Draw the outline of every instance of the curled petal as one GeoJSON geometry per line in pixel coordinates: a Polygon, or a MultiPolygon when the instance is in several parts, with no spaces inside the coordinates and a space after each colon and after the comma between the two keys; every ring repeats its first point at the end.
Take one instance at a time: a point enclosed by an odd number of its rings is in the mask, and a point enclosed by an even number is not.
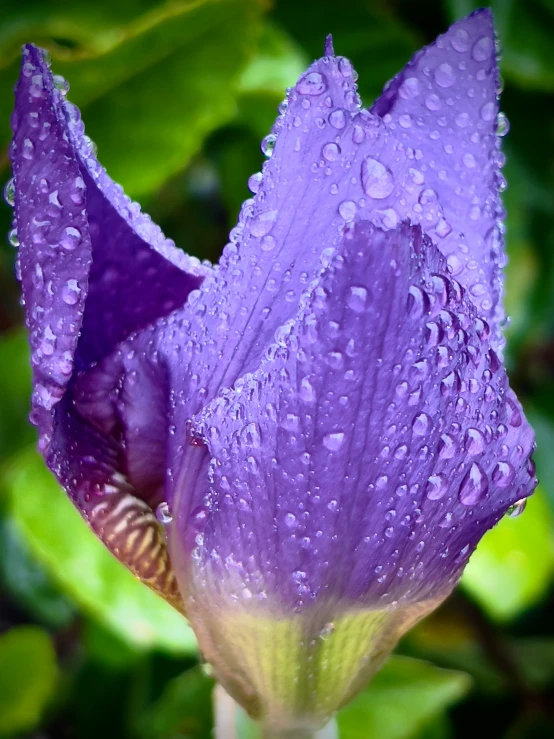
{"type": "Polygon", "coordinates": [[[504,213],[499,193],[506,183],[499,170],[503,162],[499,136],[505,134],[505,119],[499,116],[500,79],[496,55],[496,44],[491,11],[483,9],[456,23],[432,44],[419,52],[400,74],[390,82],[371,110],[382,117],[388,129],[392,131],[410,159],[409,174],[418,191],[417,199],[408,200],[405,215],[428,231],[446,257],[450,272],[465,287],[479,314],[489,322],[493,330],[492,345],[499,352],[504,344],[501,327],[504,316],[502,305],[502,268],[505,264],[502,220],[504,213]]]}

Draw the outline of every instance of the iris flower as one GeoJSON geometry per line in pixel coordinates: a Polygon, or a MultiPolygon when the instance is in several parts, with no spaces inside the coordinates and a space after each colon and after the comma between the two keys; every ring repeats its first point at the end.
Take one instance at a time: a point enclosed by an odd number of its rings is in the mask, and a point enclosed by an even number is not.
{"type": "Polygon", "coordinates": [[[532,462],[533,433],[509,384],[502,360],[503,213],[500,138],[507,124],[498,110],[499,78],[491,13],[483,9],[456,24],[411,60],[368,111],[360,106],[352,63],[334,53],[332,42],[287,93],[275,125],[261,146],[268,160],[249,182],[251,192],[217,266],[201,262],[178,249],[101,168],[76,108],[65,99],[66,85],[52,74],[41,50],[26,46],[16,96],[11,153],[14,177],[7,196],[15,202],[15,233],[34,377],[31,419],[38,429],[40,452],[96,535],[135,575],[187,615],[218,681],[272,735],[302,736],[318,729],[371,678],[402,634],[449,595],[481,537],[508,511],[520,511],[536,484],[532,462]]]}

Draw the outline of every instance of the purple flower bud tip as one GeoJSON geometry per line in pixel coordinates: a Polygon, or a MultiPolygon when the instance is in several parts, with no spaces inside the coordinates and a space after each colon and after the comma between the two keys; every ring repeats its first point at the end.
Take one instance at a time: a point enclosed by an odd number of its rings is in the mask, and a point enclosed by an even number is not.
{"type": "Polygon", "coordinates": [[[500,138],[505,129],[498,105],[499,79],[491,12],[482,9],[456,24],[407,64],[369,111],[361,108],[351,62],[334,54],[331,35],[325,41],[325,54],[300,77],[262,147],[269,161],[249,182],[254,197],[246,201],[216,270],[185,255],[115,186],[97,160],[78,113],[37,47],[25,47],[13,119],[13,186],[20,272],[35,375],[32,412],[45,460],[100,538],[140,578],[187,613],[218,679],[253,715],[276,727],[318,726],[365,683],[404,631],[448,596],[482,535],[534,490],[533,434],[509,385],[502,359],[503,219],[500,138]]]}

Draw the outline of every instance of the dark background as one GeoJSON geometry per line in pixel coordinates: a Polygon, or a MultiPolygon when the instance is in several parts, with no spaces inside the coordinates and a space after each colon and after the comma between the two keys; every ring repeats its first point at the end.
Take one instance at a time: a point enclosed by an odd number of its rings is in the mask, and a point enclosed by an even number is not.
{"type": "MultiPolygon", "coordinates": [[[[71,82],[70,99],[81,107],[87,130],[108,170],[182,248],[215,261],[247,192],[246,181],[261,166],[260,139],[268,132],[285,89],[322,50],[326,33],[333,32],[336,52],[351,57],[359,73],[359,90],[367,106],[416,49],[475,7],[471,0],[373,2],[358,0],[277,0],[270,6],[259,0],[118,0],[26,0],[8,3],[0,2],[0,182],[9,180],[9,117],[21,43],[32,41],[51,50],[53,69],[71,82]]],[[[483,541],[468,568],[461,588],[441,609],[410,633],[369,689],[339,716],[341,739],[455,739],[469,736],[508,739],[554,737],[554,0],[499,0],[492,4],[504,53],[501,64],[505,87],[501,105],[512,125],[505,141],[508,269],[506,276],[506,303],[509,316],[507,360],[512,383],[537,431],[536,461],[541,484],[522,517],[504,520],[483,541]]],[[[211,680],[200,664],[192,635],[177,613],[138,583],[95,541],[34,452],[35,434],[26,419],[29,402],[29,369],[12,245],[0,244],[0,736],[63,739],[202,739],[212,736],[211,680]]],[[[11,209],[0,203],[0,233],[10,231],[11,209]]]]}

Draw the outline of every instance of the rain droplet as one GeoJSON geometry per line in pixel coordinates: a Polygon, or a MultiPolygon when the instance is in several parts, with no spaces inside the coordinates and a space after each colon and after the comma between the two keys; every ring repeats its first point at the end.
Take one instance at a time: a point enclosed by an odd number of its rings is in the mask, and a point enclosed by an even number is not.
{"type": "Polygon", "coordinates": [[[414,419],[412,425],[412,429],[414,434],[420,436],[425,436],[429,430],[431,426],[432,422],[431,418],[425,413],[419,413],[414,419]]]}
{"type": "Polygon", "coordinates": [[[497,464],[494,469],[492,475],[492,480],[501,488],[509,486],[515,477],[515,472],[510,463],[502,461],[497,464]]]}
{"type": "Polygon", "coordinates": [[[5,202],[11,207],[13,207],[15,203],[15,186],[14,179],[12,176],[7,182],[4,188],[4,193],[3,191],[5,202]]]}
{"type": "Polygon", "coordinates": [[[76,279],[69,279],[62,289],[62,298],[64,302],[68,305],[75,305],[78,301],[81,290],[76,279]]]}
{"type": "Polygon", "coordinates": [[[499,137],[503,137],[507,135],[510,127],[509,122],[506,116],[503,112],[499,112],[497,118],[497,125],[496,132],[499,137]]]}
{"type": "Polygon", "coordinates": [[[443,434],[439,442],[438,449],[438,455],[440,459],[450,459],[454,457],[456,452],[456,445],[454,440],[451,436],[447,434],[443,434]]]}
{"type": "Polygon", "coordinates": [[[493,101],[489,101],[482,106],[480,110],[481,117],[483,120],[488,122],[494,120],[496,116],[496,105],[493,101]]]}
{"type": "Polygon", "coordinates": [[[469,456],[474,456],[484,451],[486,444],[484,436],[478,429],[473,428],[469,428],[466,433],[465,449],[469,456]]]}
{"type": "Polygon", "coordinates": [[[410,100],[418,96],[420,92],[420,84],[419,80],[415,77],[410,77],[405,79],[400,87],[399,92],[400,97],[406,100],[410,100]]]}
{"type": "Polygon", "coordinates": [[[251,234],[256,237],[262,237],[268,234],[271,230],[275,222],[277,215],[277,210],[269,210],[260,213],[254,217],[255,218],[251,221],[250,228],[251,234]]]}
{"type": "Polygon", "coordinates": [[[517,517],[522,514],[525,509],[527,503],[527,499],[525,498],[517,501],[511,506],[508,509],[506,515],[512,518],[517,517]]]}
{"type": "Polygon", "coordinates": [[[8,233],[8,241],[10,245],[16,248],[20,246],[20,241],[18,235],[17,229],[15,228],[8,233]]]}
{"type": "Polygon", "coordinates": [[[486,474],[480,465],[473,462],[470,468],[464,477],[461,484],[459,492],[459,497],[460,501],[463,505],[470,506],[477,504],[483,497],[486,493],[488,489],[488,480],[486,474]]]}
{"type": "Polygon", "coordinates": [[[262,172],[258,172],[251,175],[248,181],[248,187],[250,191],[254,194],[258,192],[262,179],[262,172]]]}
{"type": "Polygon", "coordinates": [[[451,65],[445,62],[438,66],[436,70],[434,75],[436,83],[443,88],[449,88],[454,84],[455,80],[455,74],[453,69],[451,65]]]}
{"type": "Polygon", "coordinates": [[[473,154],[469,152],[466,152],[463,156],[463,161],[464,165],[468,168],[475,168],[476,166],[476,162],[475,158],[473,154]]]}
{"type": "Polygon", "coordinates": [[[447,484],[445,476],[441,474],[430,475],[428,479],[425,490],[426,497],[431,500],[437,500],[443,497],[447,490],[447,484]]]}
{"type": "Polygon", "coordinates": [[[490,37],[486,36],[483,36],[474,43],[472,51],[472,56],[474,60],[479,62],[483,62],[490,58],[493,50],[493,43],[490,37]]]}
{"type": "Polygon", "coordinates": [[[361,173],[362,186],[367,195],[375,199],[383,199],[389,196],[392,192],[394,188],[394,177],[390,169],[377,160],[367,156],[362,162],[361,173]]]}
{"type": "Polygon", "coordinates": [[[34,157],[34,145],[30,139],[26,138],[23,143],[22,155],[24,159],[30,160],[34,157]]]}
{"type": "Polygon", "coordinates": [[[273,250],[276,244],[276,241],[274,237],[270,235],[266,235],[261,238],[260,245],[262,250],[267,252],[273,250]]]}
{"type": "Polygon", "coordinates": [[[339,206],[338,211],[342,218],[347,222],[352,221],[354,218],[358,209],[358,207],[354,201],[343,201],[339,206]]]}
{"type": "Polygon", "coordinates": [[[329,451],[334,452],[338,451],[341,447],[344,441],[345,435],[343,432],[336,432],[327,434],[323,438],[323,444],[329,451]]]}
{"type": "Polygon", "coordinates": [[[346,117],[345,113],[343,109],[336,109],[330,113],[328,120],[332,127],[338,130],[342,130],[346,125],[346,117]]]}
{"type": "Polygon", "coordinates": [[[317,72],[311,72],[302,77],[296,85],[296,89],[300,94],[314,96],[321,95],[327,88],[327,82],[324,76],[317,72]]]}
{"type": "Polygon", "coordinates": [[[55,74],[53,77],[53,83],[55,88],[60,91],[63,96],[66,96],[69,91],[70,86],[67,80],[61,75],[55,74]]]}
{"type": "Polygon", "coordinates": [[[172,515],[170,511],[169,504],[164,501],[157,506],[155,514],[157,519],[164,525],[170,524],[172,520],[172,515]]]}
{"type": "Polygon", "coordinates": [[[274,134],[270,134],[264,138],[261,143],[261,151],[267,158],[271,158],[275,145],[277,136],[274,134]]]}
{"type": "Polygon", "coordinates": [[[80,244],[81,240],[81,234],[79,230],[73,227],[67,227],[64,231],[60,239],[60,246],[65,249],[69,251],[73,250],[80,244]]]}
{"type": "Polygon", "coordinates": [[[452,39],[451,43],[454,50],[460,53],[466,52],[469,48],[470,38],[468,32],[464,29],[458,29],[455,33],[452,39]]]}
{"type": "Polygon", "coordinates": [[[354,286],[350,288],[347,299],[347,304],[354,312],[361,313],[366,310],[368,298],[368,292],[366,288],[362,286],[354,286]]]}
{"type": "Polygon", "coordinates": [[[441,107],[441,101],[438,95],[432,93],[426,96],[425,103],[426,107],[431,111],[438,111],[441,107]]]}
{"type": "Polygon", "coordinates": [[[340,157],[341,151],[340,147],[335,143],[331,142],[324,145],[322,149],[322,157],[328,161],[335,161],[340,157]]]}

